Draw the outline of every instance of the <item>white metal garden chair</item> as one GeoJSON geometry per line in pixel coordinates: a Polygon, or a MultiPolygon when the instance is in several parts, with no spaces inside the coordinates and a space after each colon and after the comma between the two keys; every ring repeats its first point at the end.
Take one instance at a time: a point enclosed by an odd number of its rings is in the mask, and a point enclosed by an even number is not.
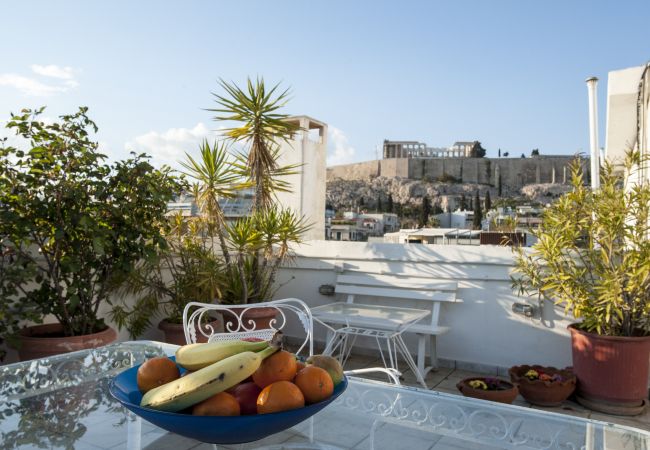
{"type": "MultiPolygon", "coordinates": [[[[269,341],[278,331],[282,331],[291,319],[296,320],[304,330],[305,337],[295,354],[300,355],[303,350],[307,352],[306,358],[313,355],[313,319],[311,311],[304,301],[294,298],[288,298],[273,301],[243,305],[229,305],[194,302],[188,303],[184,309],[183,322],[186,343],[196,343],[199,335],[206,337],[209,342],[235,340],[254,337],[269,341]],[[257,329],[255,322],[244,317],[245,312],[260,308],[273,308],[277,310],[277,316],[269,322],[270,328],[257,329]],[[211,320],[210,315],[215,313],[228,314],[233,318],[231,322],[223,325],[223,331],[217,330],[210,324],[211,320]]],[[[399,379],[400,373],[396,370],[376,367],[364,369],[345,371],[345,375],[359,375],[374,372],[382,372],[386,374],[393,384],[400,385],[399,379]]]]}

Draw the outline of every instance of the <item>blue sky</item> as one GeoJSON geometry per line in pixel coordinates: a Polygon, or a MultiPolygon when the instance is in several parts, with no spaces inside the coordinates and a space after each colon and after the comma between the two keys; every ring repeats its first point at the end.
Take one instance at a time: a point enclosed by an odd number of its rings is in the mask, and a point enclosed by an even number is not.
{"type": "Polygon", "coordinates": [[[431,146],[448,146],[457,140],[480,140],[490,156],[496,156],[498,147],[514,156],[538,147],[542,154],[570,154],[588,149],[587,91],[584,79],[598,75],[602,142],[603,138],[607,71],[643,64],[650,58],[650,1],[445,1],[330,1],[326,2],[290,1],[218,1],[4,2],[1,7],[0,107],[1,121],[24,107],[47,105],[46,116],[52,118],[86,104],[100,129],[97,139],[112,158],[124,157],[129,149],[151,153],[158,162],[173,163],[185,151],[194,151],[198,141],[218,128],[205,108],[213,107],[211,92],[219,91],[217,78],[243,83],[247,76],[263,76],[268,83],[281,82],[292,89],[293,97],[285,112],[309,115],[330,124],[329,164],[374,159],[375,149],[384,139],[424,141],[431,146]]]}

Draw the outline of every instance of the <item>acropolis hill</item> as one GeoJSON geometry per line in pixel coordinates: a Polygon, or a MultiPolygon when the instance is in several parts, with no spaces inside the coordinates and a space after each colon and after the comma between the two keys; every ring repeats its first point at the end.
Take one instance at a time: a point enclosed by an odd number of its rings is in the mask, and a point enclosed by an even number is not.
{"type": "MultiPolygon", "coordinates": [[[[497,188],[500,182],[503,190],[513,192],[531,184],[567,184],[570,179],[570,165],[576,156],[561,155],[547,156],[546,155],[523,158],[481,158],[459,157],[419,158],[390,158],[336,166],[327,168],[327,180],[332,181],[336,179],[347,180],[363,180],[379,176],[390,178],[399,177],[408,179],[485,185],[497,188]]],[[[585,179],[588,179],[589,165],[582,159],[583,170],[585,171],[585,179]]]]}

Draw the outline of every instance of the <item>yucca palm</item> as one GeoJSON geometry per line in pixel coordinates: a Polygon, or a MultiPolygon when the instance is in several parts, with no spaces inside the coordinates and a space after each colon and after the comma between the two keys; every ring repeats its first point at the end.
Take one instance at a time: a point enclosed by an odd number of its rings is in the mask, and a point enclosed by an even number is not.
{"type": "Polygon", "coordinates": [[[225,134],[234,142],[243,142],[248,148],[246,155],[246,166],[248,177],[255,190],[253,210],[259,210],[272,205],[274,185],[270,180],[277,179],[278,171],[277,157],[280,143],[289,140],[299,128],[296,123],[285,120],[290,116],[276,112],[288,102],[289,90],[278,91],[279,84],[267,90],[263,79],[259,78],[254,82],[248,78],[246,90],[241,88],[235,84],[220,80],[220,84],[228,96],[214,94],[219,107],[208,111],[216,112],[215,120],[239,122],[240,126],[226,129],[225,134]]]}
{"type": "Polygon", "coordinates": [[[196,182],[193,187],[194,196],[208,227],[208,234],[211,238],[216,234],[220,241],[220,245],[226,264],[230,264],[230,257],[227,244],[224,235],[221,231],[225,225],[225,217],[220,204],[220,199],[235,197],[237,192],[246,186],[241,177],[241,173],[228,158],[229,154],[226,142],[215,142],[211,145],[205,139],[200,146],[201,159],[196,160],[186,152],[186,160],[180,163],[186,171],[182,172],[196,182]]]}

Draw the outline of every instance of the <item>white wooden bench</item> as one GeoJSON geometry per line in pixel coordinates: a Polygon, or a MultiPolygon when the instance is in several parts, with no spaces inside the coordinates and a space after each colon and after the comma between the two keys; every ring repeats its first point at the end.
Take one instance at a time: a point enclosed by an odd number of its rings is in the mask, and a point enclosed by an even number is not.
{"type": "Polygon", "coordinates": [[[441,303],[462,302],[456,296],[459,283],[454,281],[399,275],[352,274],[337,276],[335,293],[347,295],[345,304],[358,306],[358,312],[355,308],[338,306],[334,304],[312,309],[315,319],[321,323],[340,326],[339,328],[329,327],[328,350],[335,348],[334,339],[345,340],[348,334],[373,337],[377,340],[380,350],[379,338],[394,339],[395,348],[388,347],[391,364],[396,369],[396,354],[399,349],[411,367],[412,360],[401,337],[404,332],[416,334],[418,338],[417,367],[415,375],[425,387],[424,378],[429,371],[437,367],[436,337],[448,331],[448,327],[440,325],[441,303]],[[406,319],[401,327],[399,317],[409,317],[408,311],[416,312],[424,309],[431,313],[415,322],[410,322],[406,319]],[[425,367],[426,342],[429,341],[430,365],[425,367]],[[392,299],[388,308],[379,305],[375,299],[392,299]],[[416,302],[416,307],[404,307],[402,300],[416,302]],[[399,314],[391,312],[390,307],[397,308],[399,314]],[[391,357],[395,352],[395,362],[391,357]]]}

